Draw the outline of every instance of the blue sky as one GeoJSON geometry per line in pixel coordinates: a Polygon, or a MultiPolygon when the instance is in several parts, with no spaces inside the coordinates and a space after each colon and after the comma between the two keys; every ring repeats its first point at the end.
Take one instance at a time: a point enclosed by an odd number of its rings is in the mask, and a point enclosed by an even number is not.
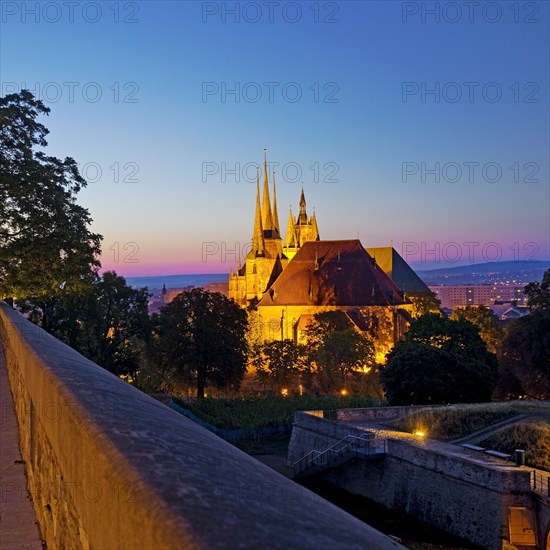
{"type": "Polygon", "coordinates": [[[311,213],[315,207],[322,239],[360,238],[366,246],[382,246],[390,243],[419,269],[503,259],[548,259],[550,242],[549,153],[549,6],[547,2],[351,2],[108,2],[4,2],[1,9],[0,74],[2,96],[23,86],[36,91],[52,111],[47,121],[51,153],[76,158],[90,182],[79,201],[91,211],[95,231],[104,235],[102,264],[126,275],[227,271],[239,261],[232,249],[245,250],[252,231],[255,186],[252,163],[262,163],[264,146],[277,172],[278,204],[281,226],[285,228],[290,203],[295,213],[302,183],[311,213]]]}

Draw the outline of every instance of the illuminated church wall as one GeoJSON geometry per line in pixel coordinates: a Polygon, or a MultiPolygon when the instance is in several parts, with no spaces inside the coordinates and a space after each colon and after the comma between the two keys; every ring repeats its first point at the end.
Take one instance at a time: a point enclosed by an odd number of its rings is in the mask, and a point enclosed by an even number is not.
{"type": "MultiPolygon", "coordinates": [[[[257,177],[256,198],[251,249],[241,266],[229,274],[229,297],[251,312],[252,330],[257,341],[264,342],[289,338],[299,343],[304,343],[304,330],[316,313],[338,310],[347,312],[355,328],[372,338],[378,361],[383,361],[385,355],[406,330],[413,306],[403,297],[402,289],[393,281],[386,265],[380,266],[357,239],[330,241],[320,241],[316,215],[308,216],[305,195],[302,188],[299,202],[300,208],[297,215],[289,214],[286,236],[283,244],[278,217],[275,178],[273,173],[273,200],[270,196],[266,157],[264,155],[263,182],[263,196],[260,195],[260,172],[257,177]]],[[[399,258],[406,268],[415,277],[414,272],[399,258]]],[[[378,249],[379,258],[383,250],[388,254],[386,249],[378,249]]],[[[389,254],[399,255],[392,248],[389,254]]]]}

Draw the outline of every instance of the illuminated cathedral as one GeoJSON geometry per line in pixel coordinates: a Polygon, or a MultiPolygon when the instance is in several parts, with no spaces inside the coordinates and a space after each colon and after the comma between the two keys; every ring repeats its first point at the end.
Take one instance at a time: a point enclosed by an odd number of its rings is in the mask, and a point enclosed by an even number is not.
{"type": "Polygon", "coordinates": [[[289,339],[303,343],[303,332],[316,313],[337,310],[344,312],[357,330],[372,337],[379,361],[406,330],[411,319],[412,305],[406,296],[406,292],[429,290],[393,247],[364,248],[359,239],[339,240],[321,240],[315,213],[308,217],[303,187],[300,196],[299,211],[295,217],[290,210],[284,244],[279,226],[275,174],[273,174],[273,200],[271,201],[267,163],[264,150],[263,191],[260,195],[260,175],[258,170],[251,249],[235,272],[231,271],[229,277],[229,297],[252,312],[260,341],[289,339]]]}

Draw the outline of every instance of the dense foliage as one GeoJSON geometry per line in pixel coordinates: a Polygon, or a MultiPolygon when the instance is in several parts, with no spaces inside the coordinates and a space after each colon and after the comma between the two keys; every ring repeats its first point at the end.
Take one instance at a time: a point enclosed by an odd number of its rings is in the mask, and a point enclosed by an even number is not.
{"type": "Polygon", "coordinates": [[[287,397],[276,396],[268,397],[254,397],[230,399],[215,398],[193,399],[188,400],[182,399],[175,400],[179,405],[187,408],[206,422],[219,428],[226,429],[255,429],[287,425],[291,425],[295,411],[321,410],[330,411],[345,408],[380,406],[381,402],[369,397],[350,396],[346,397],[336,396],[318,396],[308,395],[300,396],[296,395],[287,397]]]}
{"type": "Polygon", "coordinates": [[[99,267],[100,235],[92,233],[88,229],[91,219],[88,211],[76,203],[76,194],[87,184],[79,173],[75,160],[67,157],[63,161],[38,149],[47,147],[46,135],[50,132],[36,119],[49,113],[49,109],[27,91],[0,97],[0,298],[26,298],[30,296],[54,296],[67,291],[77,291],[87,284],[91,271],[99,267]]]}
{"type": "Polygon", "coordinates": [[[246,373],[248,348],[246,340],[246,333],[248,322],[246,311],[220,293],[207,291],[197,288],[179,294],[161,310],[160,314],[153,319],[155,327],[149,353],[149,364],[153,363],[163,372],[163,376],[171,378],[183,388],[195,387],[197,397],[203,397],[207,383],[219,388],[237,389],[246,373]]]}
{"type": "Polygon", "coordinates": [[[527,297],[528,306],[531,312],[542,311],[550,311],[550,269],[544,273],[542,282],[531,282],[525,287],[524,292],[527,297]]]}
{"type": "Polygon", "coordinates": [[[488,351],[475,326],[465,319],[452,320],[433,314],[426,314],[413,320],[403,340],[398,342],[387,356],[387,362],[381,376],[387,399],[393,405],[483,402],[490,400],[491,394],[498,380],[498,373],[496,357],[488,351]]]}
{"type": "Polygon", "coordinates": [[[511,398],[518,397],[534,399],[550,399],[550,311],[542,310],[536,310],[528,315],[511,321],[507,324],[503,341],[499,353],[499,362],[502,380],[497,389],[500,397],[511,398]]]}
{"type": "Polygon", "coordinates": [[[497,389],[497,396],[505,398],[520,397],[534,399],[550,399],[550,270],[546,270],[541,283],[535,282],[528,284],[525,288],[530,314],[507,323],[503,340],[499,350],[499,364],[501,372],[501,381],[497,389]]]}
{"type": "Polygon", "coordinates": [[[294,343],[291,339],[287,339],[282,341],[275,340],[256,347],[253,354],[252,362],[256,369],[256,379],[261,383],[264,388],[277,393],[290,387],[297,387],[301,382],[302,378],[309,369],[309,365],[307,361],[307,355],[305,347],[294,343]]]}
{"type": "Polygon", "coordinates": [[[441,303],[434,292],[428,290],[424,291],[412,291],[406,292],[406,297],[413,305],[412,316],[415,318],[427,313],[439,313],[441,309],[441,303]]]}
{"type": "Polygon", "coordinates": [[[503,335],[503,331],[498,322],[498,318],[492,313],[490,309],[484,306],[467,306],[456,308],[453,312],[450,318],[454,320],[466,319],[478,328],[480,336],[485,343],[488,351],[495,354],[502,341],[503,335]]]}
{"type": "Polygon", "coordinates": [[[147,307],[148,294],[146,289],[135,289],[127,285],[125,279],[112,272],[105,272],[102,278],[94,274],[87,286],[83,287],[77,292],[65,292],[47,297],[29,298],[18,303],[18,307],[24,312],[29,314],[29,319],[88,358],[116,375],[134,377],[139,367],[142,347],[150,332],[150,325],[147,307]]]}
{"type": "Polygon", "coordinates": [[[313,366],[312,373],[319,388],[323,392],[329,393],[345,388],[349,382],[361,382],[359,378],[369,376],[373,379],[376,375],[374,349],[372,341],[368,338],[354,329],[348,317],[342,311],[331,311],[315,314],[313,322],[306,327],[305,334],[309,355],[309,359],[313,366]]]}

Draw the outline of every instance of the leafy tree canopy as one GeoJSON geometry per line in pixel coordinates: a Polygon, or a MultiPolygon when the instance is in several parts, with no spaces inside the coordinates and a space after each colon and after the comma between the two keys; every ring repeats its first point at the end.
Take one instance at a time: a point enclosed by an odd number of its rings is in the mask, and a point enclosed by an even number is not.
{"type": "Polygon", "coordinates": [[[434,292],[427,290],[429,291],[411,291],[406,293],[406,298],[412,302],[413,308],[412,316],[415,318],[427,313],[439,313],[441,309],[441,303],[434,292]]]}
{"type": "Polygon", "coordinates": [[[171,367],[174,376],[184,385],[194,384],[197,391],[197,397],[203,397],[206,385],[211,384],[219,388],[237,389],[246,372],[247,352],[246,332],[248,324],[247,313],[234,302],[220,293],[210,292],[198,288],[178,294],[172,302],[163,307],[156,321],[157,326],[155,331],[152,352],[158,364],[171,367]]]}
{"type": "Polygon", "coordinates": [[[499,363],[501,370],[502,380],[497,389],[499,397],[510,398],[527,397],[533,399],[550,399],[550,310],[542,309],[536,309],[535,311],[523,317],[509,321],[506,326],[503,340],[499,353],[499,363]]]}
{"type": "Polygon", "coordinates": [[[322,343],[328,334],[332,332],[346,330],[352,328],[352,324],[349,318],[341,311],[327,311],[315,314],[312,322],[309,323],[305,329],[304,334],[309,346],[316,347],[322,343]]]}
{"type": "Polygon", "coordinates": [[[531,282],[525,287],[524,292],[527,297],[527,301],[530,311],[550,311],[550,269],[544,273],[542,282],[531,282]]]}
{"type": "Polygon", "coordinates": [[[295,344],[293,340],[287,339],[280,341],[277,340],[263,344],[258,349],[259,358],[254,362],[256,366],[256,378],[259,382],[272,391],[279,391],[295,384],[303,373],[307,370],[306,351],[303,345],[295,344]]]}
{"type": "Polygon", "coordinates": [[[532,282],[524,287],[530,314],[507,322],[504,333],[502,344],[499,350],[499,364],[501,372],[501,379],[496,391],[497,396],[503,398],[510,398],[527,397],[533,399],[550,399],[550,269],[544,273],[542,282],[532,282]]]}
{"type": "Polygon", "coordinates": [[[333,391],[341,389],[346,382],[349,375],[368,372],[375,364],[374,345],[369,338],[355,330],[349,318],[342,311],[331,311],[315,314],[313,322],[306,326],[305,335],[311,361],[317,366],[316,373],[322,391],[333,391]]]}
{"type": "Polygon", "coordinates": [[[88,286],[81,288],[78,293],[65,291],[50,297],[29,298],[19,303],[18,307],[24,312],[28,313],[31,320],[93,361],[115,374],[134,377],[139,367],[139,361],[142,342],[146,340],[150,332],[150,325],[147,306],[148,296],[147,288],[135,289],[127,285],[125,279],[112,272],[107,272],[101,277],[94,275],[88,286]]]}
{"type": "Polygon", "coordinates": [[[87,210],[76,203],[76,194],[87,184],[79,173],[76,162],[70,157],[61,160],[37,149],[46,147],[48,130],[36,118],[49,114],[49,109],[29,92],[25,91],[0,98],[0,299],[8,297],[22,298],[41,295],[57,295],[65,289],[75,290],[88,283],[90,271],[99,267],[99,259],[101,236],[90,232],[88,227],[92,220],[87,210]]]}
{"type": "Polygon", "coordinates": [[[470,322],[478,328],[480,336],[485,343],[488,350],[492,353],[496,353],[498,347],[502,341],[503,333],[501,326],[499,325],[497,317],[487,307],[481,306],[467,306],[454,309],[450,319],[455,320],[465,319],[470,322]]]}
{"type": "Polygon", "coordinates": [[[498,370],[495,356],[488,351],[475,326],[465,319],[452,320],[432,314],[426,314],[412,321],[404,340],[398,342],[387,356],[387,363],[382,373],[382,382],[389,402],[394,405],[460,402],[475,402],[489,400],[498,378],[498,370]]]}

